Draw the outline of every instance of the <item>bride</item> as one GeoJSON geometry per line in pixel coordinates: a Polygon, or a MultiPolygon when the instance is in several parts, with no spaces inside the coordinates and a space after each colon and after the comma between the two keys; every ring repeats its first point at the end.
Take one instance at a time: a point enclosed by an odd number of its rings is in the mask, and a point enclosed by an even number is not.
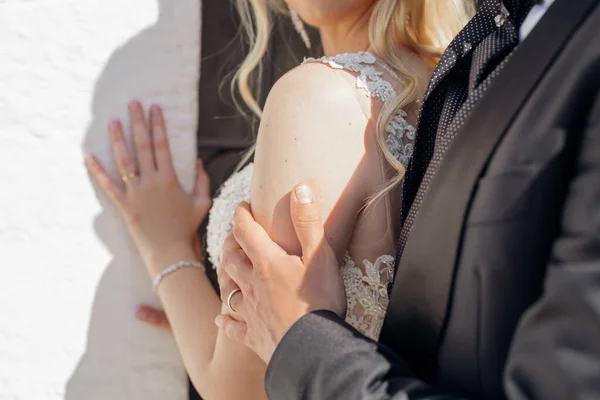
{"type": "MultiPolygon", "coordinates": [[[[317,193],[328,239],[337,256],[342,270],[347,297],[347,321],[372,339],[377,341],[388,301],[386,288],[393,278],[393,264],[400,219],[401,185],[404,169],[411,157],[420,101],[437,58],[468,19],[474,7],[468,0],[290,0],[237,0],[238,7],[252,46],[235,79],[243,100],[261,119],[253,163],[245,165],[224,184],[210,211],[207,238],[208,257],[218,269],[224,242],[230,229],[235,206],[242,200],[250,201],[255,218],[289,254],[301,252],[290,217],[289,198],[291,188],[301,181],[321,190],[317,193]],[[303,26],[304,22],[320,29],[325,58],[307,60],[276,82],[262,111],[249,88],[260,86],[251,81],[266,51],[270,32],[270,20],[276,12],[289,14],[307,46],[311,46],[303,26]]],[[[129,108],[135,155],[129,153],[121,122],[113,120],[108,129],[123,183],[112,180],[94,156],[85,159],[93,176],[123,216],[160,297],[190,377],[202,396],[209,399],[265,398],[263,381],[266,365],[254,353],[227,339],[212,322],[223,311],[236,316],[230,302],[223,304],[213,290],[199,261],[204,259],[194,232],[210,209],[208,178],[199,161],[195,190],[188,196],[179,184],[173,169],[162,110],[153,104],[147,121],[141,103],[131,102],[129,108]]]]}

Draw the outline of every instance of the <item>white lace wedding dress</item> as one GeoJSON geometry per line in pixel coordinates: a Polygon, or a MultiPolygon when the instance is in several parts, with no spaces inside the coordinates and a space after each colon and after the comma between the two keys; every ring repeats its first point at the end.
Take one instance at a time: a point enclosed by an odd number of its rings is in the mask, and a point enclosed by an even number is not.
{"type": "MultiPolygon", "coordinates": [[[[348,304],[346,321],[368,337],[378,340],[389,301],[387,287],[392,281],[394,272],[394,255],[382,254],[373,261],[367,260],[356,263],[347,251],[342,270],[348,304]]],[[[232,227],[233,214],[237,205],[241,202],[250,200],[250,191],[254,165],[250,164],[230,177],[223,185],[210,210],[207,231],[207,248],[209,259],[217,269],[221,261],[224,241],[232,227]]],[[[335,69],[344,69],[356,76],[356,87],[365,91],[367,95],[384,103],[398,95],[392,84],[385,78],[386,74],[397,80],[398,78],[391,69],[379,61],[370,52],[352,54],[343,54],[333,57],[305,60],[305,62],[318,62],[326,64],[335,69]]],[[[387,145],[391,154],[406,167],[412,155],[415,136],[415,129],[406,120],[407,113],[401,111],[385,126],[388,133],[387,145]]]]}

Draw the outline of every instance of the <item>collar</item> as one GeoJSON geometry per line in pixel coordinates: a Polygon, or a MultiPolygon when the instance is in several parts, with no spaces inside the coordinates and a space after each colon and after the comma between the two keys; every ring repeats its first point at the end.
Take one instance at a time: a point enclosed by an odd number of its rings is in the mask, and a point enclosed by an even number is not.
{"type": "Polygon", "coordinates": [[[508,12],[513,18],[513,19],[519,27],[526,18],[531,10],[535,5],[543,3],[547,1],[554,1],[552,0],[496,0],[499,2],[505,7],[508,12]]]}

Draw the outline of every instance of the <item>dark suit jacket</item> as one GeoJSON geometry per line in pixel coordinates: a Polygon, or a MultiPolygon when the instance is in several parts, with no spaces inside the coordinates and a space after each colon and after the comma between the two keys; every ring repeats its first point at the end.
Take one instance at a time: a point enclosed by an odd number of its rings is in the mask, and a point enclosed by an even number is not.
{"type": "Polygon", "coordinates": [[[456,398],[515,399],[600,399],[600,40],[600,8],[598,0],[557,0],[527,39],[521,44],[480,101],[448,149],[428,189],[402,256],[381,338],[382,344],[372,343],[330,312],[307,314],[291,328],[272,357],[265,383],[271,399],[452,399],[456,398]]]}

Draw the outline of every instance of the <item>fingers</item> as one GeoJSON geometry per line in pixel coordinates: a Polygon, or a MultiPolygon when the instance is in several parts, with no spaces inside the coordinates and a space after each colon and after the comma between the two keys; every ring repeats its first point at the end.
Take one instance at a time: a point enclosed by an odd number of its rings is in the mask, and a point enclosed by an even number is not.
{"type": "Polygon", "coordinates": [[[137,101],[132,101],[128,106],[130,120],[131,130],[134,144],[136,149],[136,153],[141,175],[148,174],[154,172],[155,170],[154,158],[152,148],[152,140],[141,103],[137,101]]]}
{"type": "Polygon", "coordinates": [[[121,122],[116,119],[109,124],[109,130],[111,142],[116,163],[123,178],[126,183],[135,183],[139,180],[134,162],[128,151],[127,144],[121,122]]]}
{"type": "Polygon", "coordinates": [[[88,155],[85,160],[86,161],[86,165],[91,174],[103,191],[119,211],[123,212],[124,193],[120,185],[109,176],[96,158],[92,155],[88,155]]]}
{"type": "Polygon", "coordinates": [[[241,293],[239,286],[220,268],[218,271],[218,282],[219,284],[222,303],[227,306],[227,313],[237,317],[242,316],[244,312],[243,307],[244,304],[243,299],[243,293],[241,293]]]}
{"type": "Polygon", "coordinates": [[[291,215],[296,233],[302,248],[303,261],[308,262],[322,245],[326,243],[325,238],[324,228],[318,207],[311,189],[309,186],[302,184],[295,187],[290,201],[291,215]]]}
{"type": "Polygon", "coordinates": [[[157,309],[153,307],[142,305],[144,306],[139,306],[136,310],[136,318],[140,321],[162,330],[168,331],[172,331],[171,327],[165,312],[162,310],[157,309]]]}
{"type": "Polygon", "coordinates": [[[174,174],[174,170],[172,160],[166,128],[164,116],[162,109],[157,105],[152,105],[150,111],[150,123],[157,170],[169,174],[174,174]]]}
{"type": "MultiPolygon", "coordinates": [[[[243,315],[243,305],[244,303],[243,294],[239,288],[237,288],[228,292],[227,300],[225,302],[226,308],[226,312],[223,314],[235,316],[243,315]]],[[[244,320],[244,318],[242,317],[236,319],[244,320]]]]}
{"type": "Polygon", "coordinates": [[[227,300],[228,296],[231,292],[239,287],[229,276],[222,268],[219,268],[217,272],[217,277],[220,290],[221,294],[220,297],[222,302],[225,303],[227,300]]]}
{"type": "Polygon", "coordinates": [[[194,205],[197,213],[197,217],[201,220],[206,216],[211,206],[210,179],[208,175],[205,171],[201,160],[197,160],[196,169],[196,180],[192,195],[194,200],[194,205]]]}
{"type": "MultiPolygon", "coordinates": [[[[238,268],[246,270],[250,275],[252,270],[252,266],[249,260],[241,248],[240,248],[232,234],[230,234],[226,239],[223,248],[223,257],[221,266],[217,271],[222,303],[226,304],[230,293],[234,290],[241,287],[236,281],[230,277],[226,270],[230,270],[233,268],[238,268]],[[222,267],[226,264],[228,267],[224,268],[222,267]]],[[[231,301],[232,308],[234,308],[237,312],[241,312],[243,303],[243,296],[236,297],[238,296],[234,296],[231,301]]],[[[246,292],[248,291],[248,285],[245,286],[246,292]]]]}
{"type": "Polygon", "coordinates": [[[247,347],[247,342],[246,337],[247,331],[247,327],[246,323],[242,322],[236,321],[229,316],[225,315],[219,315],[215,320],[215,324],[221,329],[222,329],[228,338],[241,344],[247,347]]]}
{"type": "MultiPolygon", "coordinates": [[[[260,261],[270,254],[282,251],[280,247],[274,242],[270,238],[261,225],[256,222],[253,217],[248,203],[242,202],[235,211],[234,218],[234,224],[233,233],[236,240],[253,265],[256,266],[260,264],[260,261]]],[[[230,274],[234,280],[236,278],[230,274]]]]}
{"type": "Polygon", "coordinates": [[[236,240],[233,234],[233,232],[230,232],[226,238],[223,245],[223,251],[224,255],[228,254],[233,250],[242,250],[239,244],[236,240]]]}
{"type": "Polygon", "coordinates": [[[221,298],[223,302],[227,302],[227,298],[231,291],[239,287],[242,291],[244,296],[251,295],[252,288],[251,284],[253,271],[252,265],[247,258],[241,249],[230,251],[224,254],[223,260],[219,268],[219,280],[221,291],[221,298]]]}

